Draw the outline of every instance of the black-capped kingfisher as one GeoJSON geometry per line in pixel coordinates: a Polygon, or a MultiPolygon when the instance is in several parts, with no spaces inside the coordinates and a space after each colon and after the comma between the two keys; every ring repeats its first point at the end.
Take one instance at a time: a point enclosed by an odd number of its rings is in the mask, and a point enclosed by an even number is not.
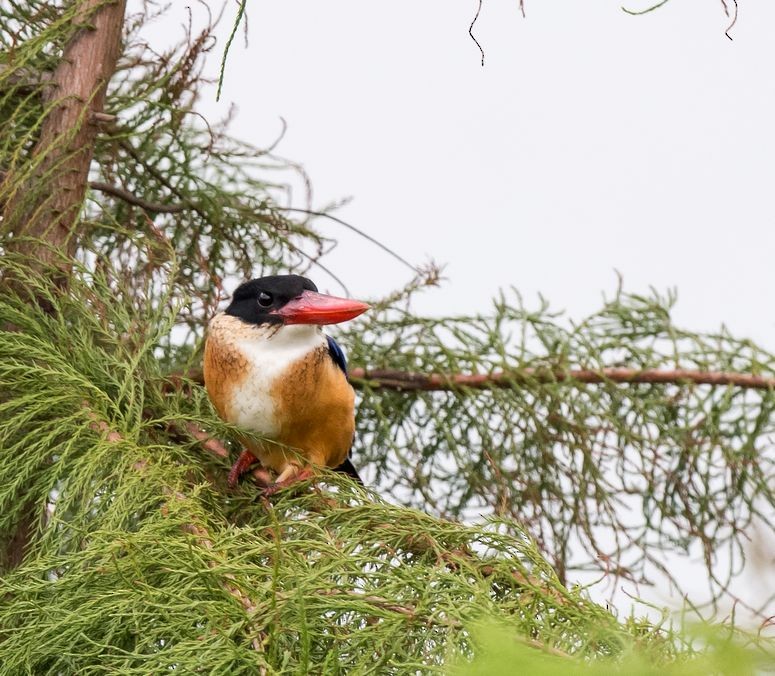
{"type": "Polygon", "coordinates": [[[353,319],[369,308],[365,303],[319,293],[313,281],[299,275],[275,275],[252,280],[238,286],[227,309],[215,315],[208,325],[204,354],[204,381],[209,396],[220,417],[234,425],[271,441],[259,442],[248,437],[241,438],[245,448],[229,473],[229,485],[233,486],[250,465],[257,461],[277,474],[275,483],[267,489],[271,492],[310,475],[312,465],[326,466],[359,478],[348,457],[354,434],[354,391],[348,380],[344,354],[333,338],[324,334],[321,327],[353,319]]]}

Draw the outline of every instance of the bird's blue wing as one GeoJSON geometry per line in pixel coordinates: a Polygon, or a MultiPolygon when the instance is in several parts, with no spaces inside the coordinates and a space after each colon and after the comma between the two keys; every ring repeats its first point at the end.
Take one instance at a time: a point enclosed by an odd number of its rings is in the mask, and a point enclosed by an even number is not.
{"type": "Polygon", "coordinates": [[[326,336],[328,344],[329,353],[336,364],[342,371],[347,376],[347,365],[346,358],[343,351],[333,338],[329,336],[326,336]]]}
{"type": "MultiPolygon", "coordinates": [[[[334,362],[347,377],[347,365],[346,358],[342,349],[332,337],[326,336],[328,344],[329,353],[334,362]]],[[[348,458],[340,465],[333,470],[349,475],[358,483],[363,485],[363,481],[349,458],[350,454],[348,451],[348,458]]]]}

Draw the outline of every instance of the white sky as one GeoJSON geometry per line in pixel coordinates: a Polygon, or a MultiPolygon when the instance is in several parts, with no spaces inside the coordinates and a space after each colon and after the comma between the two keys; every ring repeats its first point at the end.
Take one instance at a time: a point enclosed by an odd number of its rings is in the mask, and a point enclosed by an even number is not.
{"type": "MultiPolygon", "coordinates": [[[[318,206],[352,195],[353,201],[337,213],[416,262],[432,259],[446,264],[447,284],[425,296],[417,308],[430,312],[466,312],[485,309],[498,288],[514,285],[530,300],[539,292],[577,317],[598,308],[602,292],[612,293],[619,270],[629,291],[678,287],[677,319],[688,328],[710,331],[725,322],[736,334],[751,337],[775,351],[774,278],[775,228],[775,40],[775,2],[744,2],[730,42],[723,33],[728,23],[720,1],[673,0],[660,10],[638,18],[624,14],[616,1],[526,0],[527,19],[521,19],[516,0],[485,0],[475,32],[487,55],[484,68],[467,32],[477,1],[264,0],[249,3],[249,47],[238,37],[230,54],[222,103],[204,102],[204,111],[217,118],[233,100],[240,108],[233,133],[262,146],[274,139],[283,116],[290,126],[278,152],[303,164],[311,176],[318,206]]],[[[346,282],[355,296],[388,292],[407,278],[404,269],[384,254],[332,225],[326,229],[343,241],[327,262],[346,282]]],[[[319,285],[337,288],[318,271],[319,285]]],[[[631,0],[630,8],[644,8],[648,3],[631,0]]]]}
{"type": "MultiPolygon", "coordinates": [[[[467,32],[478,0],[396,0],[379,3],[356,0],[265,0],[249,3],[249,48],[239,33],[229,58],[222,102],[203,101],[200,109],[211,118],[223,117],[232,101],[240,108],[232,132],[261,147],[273,142],[285,118],[289,129],[277,152],[304,165],[313,182],[316,207],[353,196],[337,214],[418,263],[431,258],[446,265],[446,284],[426,294],[415,307],[430,313],[485,311],[499,287],[516,286],[529,301],[539,292],[577,318],[600,307],[601,292],[613,293],[618,269],[628,291],[678,287],[677,320],[688,329],[713,330],[723,323],[775,352],[775,76],[775,1],[740,1],[740,16],[729,41],[724,34],[728,22],[720,0],[673,0],[658,11],[640,17],[626,16],[617,0],[526,0],[527,19],[521,17],[517,0],[485,0],[475,32],[486,53],[485,67],[467,32]]],[[[326,263],[342,277],[355,297],[387,293],[408,279],[405,269],[374,247],[323,221],[318,224],[342,242],[326,263]]],[[[339,289],[320,272],[312,275],[322,288],[339,289]]],[[[221,29],[224,39],[237,6],[234,2],[221,29]]],[[[640,10],[651,3],[629,0],[627,7],[640,10]]]]}

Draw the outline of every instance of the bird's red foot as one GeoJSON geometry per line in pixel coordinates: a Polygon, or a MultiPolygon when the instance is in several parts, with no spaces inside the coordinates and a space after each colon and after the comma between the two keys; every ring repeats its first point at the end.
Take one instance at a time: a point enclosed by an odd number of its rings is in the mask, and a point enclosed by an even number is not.
{"type": "Polygon", "coordinates": [[[265,497],[269,497],[281,490],[301,481],[312,478],[314,472],[309,467],[283,480],[277,481],[264,489],[263,494],[265,497]]]}
{"type": "Polygon", "coordinates": [[[230,488],[234,488],[238,482],[240,478],[248,469],[253,463],[257,462],[257,458],[248,450],[243,450],[236,461],[233,465],[228,475],[227,483],[230,488]]]}

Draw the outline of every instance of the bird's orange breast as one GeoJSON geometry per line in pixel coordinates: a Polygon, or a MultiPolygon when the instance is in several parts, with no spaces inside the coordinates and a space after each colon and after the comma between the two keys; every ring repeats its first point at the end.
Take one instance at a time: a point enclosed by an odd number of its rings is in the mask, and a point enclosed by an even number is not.
{"type": "Polygon", "coordinates": [[[277,440],[291,447],[303,450],[306,457],[313,463],[333,467],[340,465],[346,458],[353,441],[354,429],[354,392],[343,373],[332,360],[327,347],[321,347],[303,359],[291,365],[283,377],[276,380],[272,393],[280,429],[277,440]]]}
{"type": "Polygon", "coordinates": [[[209,328],[204,350],[203,369],[204,380],[208,395],[220,417],[229,422],[234,422],[230,405],[235,391],[250,374],[249,365],[246,355],[239,349],[238,342],[233,334],[239,328],[234,322],[220,323],[212,322],[209,328]]]}

